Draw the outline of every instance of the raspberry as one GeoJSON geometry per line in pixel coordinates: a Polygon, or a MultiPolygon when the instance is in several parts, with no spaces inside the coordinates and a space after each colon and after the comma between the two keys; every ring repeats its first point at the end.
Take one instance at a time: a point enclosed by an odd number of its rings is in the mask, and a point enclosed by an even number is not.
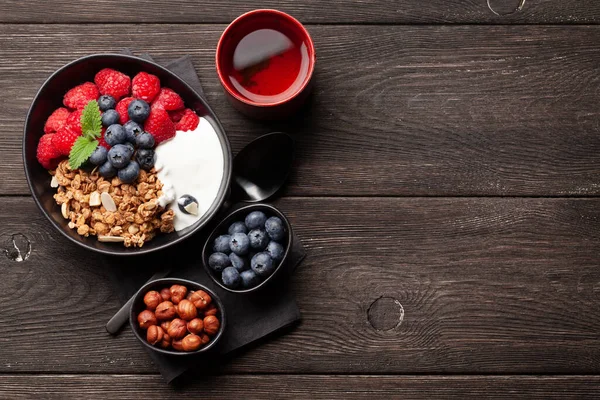
{"type": "Polygon", "coordinates": [[[37,149],[37,158],[40,163],[44,168],[49,169],[53,169],[57,166],[56,160],[61,154],[53,147],[52,143],[52,139],[55,134],[44,134],[40,139],[37,149]]]}
{"type": "Polygon", "coordinates": [[[74,131],[81,135],[82,131],[81,126],[81,118],[83,111],[84,110],[79,109],[71,113],[67,119],[66,124],[68,126],[74,131]]]}
{"type": "Polygon", "coordinates": [[[54,148],[62,155],[69,155],[71,148],[78,137],[80,137],[80,133],[73,129],[67,125],[60,129],[52,138],[52,144],[54,148]]]}
{"type": "Polygon", "coordinates": [[[100,146],[104,147],[108,150],[110,150],[111,146],[106,142],[104,136],[106,129],[106,127],[102,127],[101,136],[98,140],[100,146]]]}
{"type": "Polygon", "coordinates": [[[190,109],[186,109],[180,121],[175,124],[176,130],[181,131],[190,131],[196,129],[199,123],[199,118],[194,111],[190,109]]]}
{"type": "Polygon", "coordinates": [[[129,95],[131,87],[131,78],[125,74],[110,68],[104,68],[95,75],[94,81],[98,87],[101,94],[111,96],[117,101],[123,97],[129,95]]]}
{"type": "Polygon", "coordinates": [[[70,113],[66,108],[62,107],[55,110],[50,116],[47,120],[44,127],[44,133],[55,133],[59,129],[66,124],[68,117],[70,113]]]}
{"type": "Polygon", "coordinates": [[[164,104],[155,101],[151,103],[151,110],[158,109],[166,110],[165,109],[164,104]]]}
{"type": "Polygon", "coordinates": [[[74,109],[83,109],[88,102],[92,100],[97,100],[100,94],[95,84],[90,82],[85,83],[80,85],[73,88],[66,93],[63,99],[63,104],[67,107],[74,109]]]}
{"type": "Polygon", "coordinates": [[[159,94],[160,90],[160,82],[158,78],[154,75],[149,74],[145,72],[140,72],[133,78],[132,83],[132,93],[134,97],[144,100],[149,103],[159,94]]]}
{"type": "Polygon", "coordinates": [[[184,102],[178,94],[172,90],[168,88],[162,88],[159,94],[154,101],[153,104],[161,104],[165,110],[169,111],[178,110],[184,108],[184,102]]]}
{"type": "Polygon", "coordinates": [[[150,114],[144,125],[144,130],[150,133],[154,136],[156,144],[158,144],[175,136],[176,132],[174,123],[170,120],[169,115],[164,109],[156,108],[151,110],[150,114]]]}
{"type": "Polygon", "coordinates": [[[134,100],[136,100],[132,97],[127,97],[123,99],[117,104],[115,110],[119,113],[120,117],[120,124],[122,125],[128,121],[129,121],[128,108],[129,104],[134,100]]]}
{"type": "Polygon", "coordinates": [[[182,110],[173,111],[169,111],[169,114],[172,121],[176,123],[177,122],[179,122],[186,112],[186,109],[182,109],[182,110]]]}

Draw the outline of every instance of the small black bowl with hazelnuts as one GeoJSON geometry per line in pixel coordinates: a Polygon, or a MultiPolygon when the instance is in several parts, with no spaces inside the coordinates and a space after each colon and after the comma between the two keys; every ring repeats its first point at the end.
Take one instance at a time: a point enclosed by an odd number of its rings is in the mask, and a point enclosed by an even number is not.
{"type": "Polygon", "coordinates": [[[214,348],[225,328],[226,320],[223,304],[216,294],[205,286],[192,281],[174,278],[164,278],[147,283],[136,294],[130,310],[130,323],[135,336],[146,346],[159,353],[180,356],[202,353],[214,348]]]}

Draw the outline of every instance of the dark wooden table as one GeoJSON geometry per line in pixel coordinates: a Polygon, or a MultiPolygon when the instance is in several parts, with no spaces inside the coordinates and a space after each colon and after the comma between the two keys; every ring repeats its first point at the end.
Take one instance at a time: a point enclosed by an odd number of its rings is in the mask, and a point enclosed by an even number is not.
{"type": "Polygon", "coordinates": [[[133,398],[421,398],[599,398],[600,389],[600,2],[593,0],[497,0],[486,0],[322,1],[262,0],[231,1],[1,0],[0,5],[0,235],[3,252],[0,263],[0,399],[35,398],[76,399],[133,398]],[[180,388],[168,387],[128,329],[115,339],[106,334],[103,326],[120,305],[100,258],[73,245],[54,230],[35,207],[26,184],[21,161],[22,128],[27,109],[40,84],[58,67],[85,54],[120,50],[126,46],[150,53],[160,62],[191,53],[212,107],[216,109],[236,151],[259,134],[282,128],[298,139],[298,158],[288,187],[276,203],[290,218],[310,254],[292,279],[304,320],[296,329],[256,346],[180,388]],[[317,45],[318,63],[314,95],[306,112],[291,122],[266,124],[245,119],[227,105],[217,80],[213,62],[216,43],[226,24],[242,12],[261,7],[280,8],[305,22],[317,45]]]}

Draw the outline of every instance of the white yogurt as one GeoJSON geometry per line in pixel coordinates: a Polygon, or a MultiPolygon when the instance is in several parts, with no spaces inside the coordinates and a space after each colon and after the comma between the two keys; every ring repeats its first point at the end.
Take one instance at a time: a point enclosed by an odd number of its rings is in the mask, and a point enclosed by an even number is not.
{"type": "Polygon", "coordinates": [[[179,231],[191,225],[203,216],[208,210],[216,198],[222,181],[224,164],[223,151],[218,137],[210,122],[200,117],[200,123],[194,131],[178,131],[175,137],[157,146],[155,166],[159,180],[163,183],[163,194],[159,199],[159,205],[175,210],[174,223],[175,230],[179,231]],[[177,199],[186,194],[193,196],[198,202],[198,215],[193,215],[182,212],[177,205],[177,199]]]}

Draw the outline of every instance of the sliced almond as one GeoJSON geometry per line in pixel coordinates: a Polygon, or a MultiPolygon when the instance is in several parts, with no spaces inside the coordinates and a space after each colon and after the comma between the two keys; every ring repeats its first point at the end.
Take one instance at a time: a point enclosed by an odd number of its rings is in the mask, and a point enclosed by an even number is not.
{"type": "Polygon", "coordinates": [[[74,229],[76,226],[77,225],[73,222],[71,220],[68,224],[68,226],[70,229],[74,229]]]}
{"type": "Polygon", "coordinates": [[[66,219],[69,219],[69,214],[70,208],[68,202],[66,202],[61,205],[61,212],[62,216],[66,219]]]}
{"type": "Polygon", "coordinates": [[[101,202],[105,209],[110,212],[114,212],[118,210],[115,203],[110,194],[106,192],[102,192],[101,197],[101,202]]]}
{"type": "Polygon", "coordinates": [[[124,237],[118,236],[111,236],[102,235],[98,236],[98,241],[103,242],[116,243],[120,243],[125,241],[124,237]]]}
{"type": "Polygon", "coordinates": [[[185,206],[184,207],[184,208],[189,214],[194,215],[198,215],[198,205],[196,202],[192,202],[185,206]]]}
{"type": "Polygon", "coordinates": [[[90,194],[89,205],[92,206],[98,206],[103,203],[101,201],[101,196],[99,192],[97,191],[95,191],[90,194]]]}
{"type": "Polygon", "coordinates": [[[59,186],[58,179],[57,180],[56,176],[52,176],[52,178],[50,184],[51,188],[57,188],[59,186]]]}

